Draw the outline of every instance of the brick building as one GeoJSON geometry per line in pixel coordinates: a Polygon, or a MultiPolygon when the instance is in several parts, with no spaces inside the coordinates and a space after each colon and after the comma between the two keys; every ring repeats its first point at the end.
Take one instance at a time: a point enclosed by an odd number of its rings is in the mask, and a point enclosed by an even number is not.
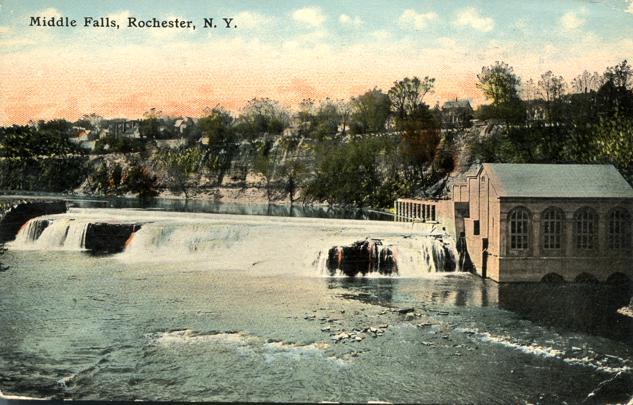
{"type": "Polygon", "coordinates": [[[500,164],[483,164],[454,184],[451,198],[447,200],[426,200],[417,202],[434,206],[438,222],[444,224],[448,231],[457,237],[464,236],[468,253],[478,275],[500,282],[529,282],[545,280],[585,281],[620,281],[633,278],[632,257],[632,237],[633,189],[612,165],[500,164]]]}

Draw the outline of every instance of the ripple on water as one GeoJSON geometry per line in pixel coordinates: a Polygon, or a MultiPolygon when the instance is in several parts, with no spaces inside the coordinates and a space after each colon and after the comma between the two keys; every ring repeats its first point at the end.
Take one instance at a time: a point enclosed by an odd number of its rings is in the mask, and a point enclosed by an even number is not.
{"type": "MultiPolygon", "coordinates": [[[[489,342],[520,351],[524,353],[541,357],[555,359],[562,361],[568,364],[592,368],[597,371],[612,374],[616,374],[619,372],[629,372],[633,370],[630,366],[626,365],[628,361],[616,356],[604,355],[600,355],[590,350],[583,350],[579,348],[565,349],[558,349],[554,347],[533,342],[529,343],[507,336],[497,335],[487,332],[482,332],[476,329],[458,328],[456,330],[484,342],[489,342]],[[573,356],[574,352],[585,352],[589,354],[582,357],[573,356]]],[[[554,344],[554,340],[547,340],[548,343],[554,344]]]]}

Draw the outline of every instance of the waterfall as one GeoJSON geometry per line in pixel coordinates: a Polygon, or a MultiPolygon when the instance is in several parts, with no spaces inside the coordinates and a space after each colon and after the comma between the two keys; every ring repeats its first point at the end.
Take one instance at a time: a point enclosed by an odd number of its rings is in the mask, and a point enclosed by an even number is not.
{"type": "Polygon", "coordinates": [[[441,235],[432,229],[403,227],[402,223],[312,218],[293,218],[213,214],[200,214],[111,209],[92,209],[72,208],[68,213],[38,217],[24,224],[18,233],[15,241],[6,245],[11,250],[59,250],[84,251],[100,255],[107,254],[125,262],[161,264],[167,262],[180,262],[203,270],[232,269],[271,273],[276,272],[300,272],[315,276],[315,267],[326,276],[335,274],[365,276],[421,277],[427,274],[454,270],[454,250],[447,236],[441,235]]]}
{"type": "Polygon", "coordinates": [[[50,226],[50,221],[42,219],[32,219],[23,224],[19,230],[14,243],[20,245],[31,243],[38,239],[46,227],[50,226]]]}
{"type": "Polygon", "coordinates": [[[455,255],[450,245],[438,239],[429,237],[421,239],[421,249],[424,260],[425,269],[429,272],[435,272],[454,271],[456,266],[455,255]]]}
{"type": "Polygon", "coordinates": [[[181,259],[185,256],[196,254],[202,255],[211,254],[222,248],[229,248],[235,243],[244,239],[248,232],[248,228],[237,226],[211,226],[207,224],[169,224],[160,223],[156,224],[147,224],[134,234],[133,238],[126,244],[124,254],[130,258],[146,258],[153,255],[168,255],[175,258],[181,259]]]}
{"type": "Polygon", "coordinates": [[[21,227],[14,242],[10,243],[9,248],[17,250],[66,250],[79,251],[85,249],[85,239],[86,233],[89,223],[69,218],[36,218],[29,221],[21,227]]]}
{"type": "Polygon", "coordinates": [[[456,267],[454,250],[451,243],[445,242],[440,237],[428,236],[417,238],[400,240],[398,244],[385,245],[381,240],[369,239],[354,242],[350,245],[336,246],[320,251],[314,263],[322,273],[332,276],[339,274],[353,277],[371,274],[416,276],[425,273],[433,273],[454,271],[456,267]]]}

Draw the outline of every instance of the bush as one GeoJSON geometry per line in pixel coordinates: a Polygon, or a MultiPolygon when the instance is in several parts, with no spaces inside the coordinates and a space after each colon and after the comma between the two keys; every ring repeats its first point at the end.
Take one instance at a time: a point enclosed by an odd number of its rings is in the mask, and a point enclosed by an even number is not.
{"type": "Polygon", "coordinates": [[[86,159],[82,150],[68,140],[65,123],[59,120],[45,123],[38,129],[26,126],[14,126],[0,129],[0,187],[6,189],[61,192],[71,190],[79,185],[83,180],[87,172],[86,159]]]}
{"type": "Polygon", "coordinates": [[[377,138],[369,137],[345,143],[334,142],[320,147],[317,151],[317,165],[315,177],[307,183],[304,193],[304,200],[326,201],[331,205],[352,206],[360,208],[369,206],[377,208],[391,206],[394,200],[403,190],[404,184],[396,167],[383,162],[398,162],[388,157],[397,154],[396,145],[384,138],[377,138]]]}
{"type": "Polygon", "coordinates": [[[140,199],[145,200],[150,199],[158,195],[157,186],[157,180],[156,176],[152,175],[146,167],[138,164],[134,164],[124,174],[122,181],[124,190],[138,195],[140,199]]]}

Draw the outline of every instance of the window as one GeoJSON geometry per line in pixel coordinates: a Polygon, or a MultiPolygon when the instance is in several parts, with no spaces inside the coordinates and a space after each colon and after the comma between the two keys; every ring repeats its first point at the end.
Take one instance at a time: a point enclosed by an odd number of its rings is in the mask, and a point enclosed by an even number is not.
{"type": "Polygon", "coordinates": [[[479,220],[475,220],[473,223],[473,234],[476,235],[480,235],[480,222],[479,220]]]}
{"type": "Polygon", "coordinates": [[[432,205],[431,208],[431,220],[434,221],[436,220],[436,218],[435,205],[432,205]]]}
{"type": "Polygon", "coordinates": [[[561,249],[561,244],[564,214],[559,208],[549,208],[543,213],[541,221],[542,225],[543,241],[543,248],[552,250],[555,249],[561,249]]]}
{"type": "Polygon", "coordinates": [[[588,250],[594,249],[596,244],[595,239],[598,219],[595,211],[589,208],[582,208],[576,212],[574,219],[574,225],[575,245],[577,249],[588,250]]]}
{"type": "Polygon", "coordinates": [[[528,210],[524,208],[516,208],[510,214],[509,220],[510,230],[509,234],[510,238],[510,250],[527,250],[529,246],[529,227],[530,215],[528,210]]]}
{"type": "Polygon", "coordinates": [[[612,250],[628,250],[631,245],[631,219],[627,210],[622,208],[616,208],[610,212],[609,216],[608,231],[608,248],[612,250]]]}

